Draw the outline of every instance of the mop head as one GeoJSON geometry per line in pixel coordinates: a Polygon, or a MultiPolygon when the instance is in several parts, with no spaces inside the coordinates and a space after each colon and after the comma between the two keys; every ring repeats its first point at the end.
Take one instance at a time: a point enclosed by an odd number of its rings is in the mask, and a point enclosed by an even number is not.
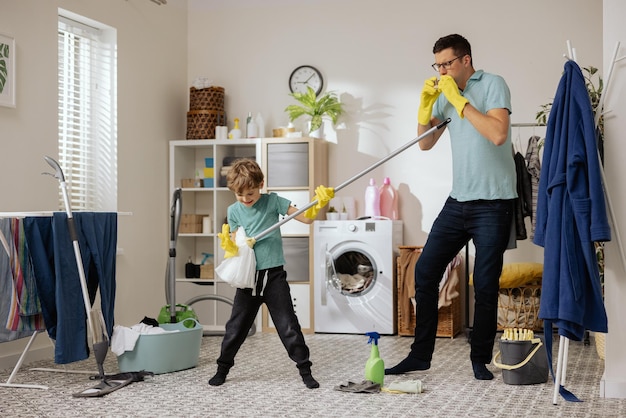
{"type": "Polygon", "coordinates": [[[81,392],[75,393],[71,396],[76,397],[100,397],[117,390],[134,382],[144,381],[148,377],[152,377],[154,374],[148,371],[141,371],[137,372],[131,372],[121,373],[104,377],[101,382],[94,386],[81,392]]]}

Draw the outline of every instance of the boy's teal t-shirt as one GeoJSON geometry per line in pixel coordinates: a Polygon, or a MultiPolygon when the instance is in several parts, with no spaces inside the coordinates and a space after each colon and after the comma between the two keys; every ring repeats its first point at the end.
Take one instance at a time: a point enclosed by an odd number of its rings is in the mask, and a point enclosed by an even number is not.
{"type": "MultiPolygon", "coordinates": [[[[236,202],[228,207],[227,214],[231,232],[235,232],[242,225],[248,237],[253,237],[264,231],[278,222],[280,215],[286,215],[291,202],[287,199],[281,197],[274,193],[262,194],[259,200],[251,207],[247,207],[240,202],[236,202]]],[[[256,259],[256,269],[261,270],[270,268],[280,266],[285,264],[280,228],[277,228],[257,241],[254,246],[254,251],[256,259]]]]}

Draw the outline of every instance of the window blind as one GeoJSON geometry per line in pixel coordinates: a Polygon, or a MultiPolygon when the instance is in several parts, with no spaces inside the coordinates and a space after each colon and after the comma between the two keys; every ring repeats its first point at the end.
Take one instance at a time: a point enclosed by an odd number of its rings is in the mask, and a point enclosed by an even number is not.
{"type": "MultiPolygon", "coordinates": [[[[117,211],[117,156],[116,49],[114,31],[99,28],[59,15],[58,34],[58,93],[59,163],[63,170],[67,181],[71,208],[75,210],[117,211]]],[[[61,194],[59,205],[63,205],[61,194]]]]}

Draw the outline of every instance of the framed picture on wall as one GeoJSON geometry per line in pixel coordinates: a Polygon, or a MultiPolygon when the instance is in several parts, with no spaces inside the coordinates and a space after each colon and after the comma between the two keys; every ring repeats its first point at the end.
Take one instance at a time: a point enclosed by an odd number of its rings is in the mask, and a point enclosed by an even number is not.
{"type": "Polygon", "coordinates": [[[16,107],[15,88],[15,40],[11,37],[0,33],[0,106],[12,107],[16,107]]]}

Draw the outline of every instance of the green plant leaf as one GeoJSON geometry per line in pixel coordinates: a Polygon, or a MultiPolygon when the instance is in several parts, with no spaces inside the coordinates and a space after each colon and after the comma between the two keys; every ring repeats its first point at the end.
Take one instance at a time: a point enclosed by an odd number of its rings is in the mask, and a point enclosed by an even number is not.
{"type": "Polygon", "coordinates": [[[302,116],[307,115],[311,117],[311,125],[310,132],[314,131],[320,128],[322,123],[322,117],[327,116],[331,119],[332,123],[336,124],[339,117],[343,112],[343,106],[334,92],[327,92],[318,98],[315,94],[315,92],[311,87],[307,87],[307,91],[303,93],[296,92],[289,94],[301,104],[288,106],[284,109],[288,114],[289,118],[292,122],[302,116]]]}

